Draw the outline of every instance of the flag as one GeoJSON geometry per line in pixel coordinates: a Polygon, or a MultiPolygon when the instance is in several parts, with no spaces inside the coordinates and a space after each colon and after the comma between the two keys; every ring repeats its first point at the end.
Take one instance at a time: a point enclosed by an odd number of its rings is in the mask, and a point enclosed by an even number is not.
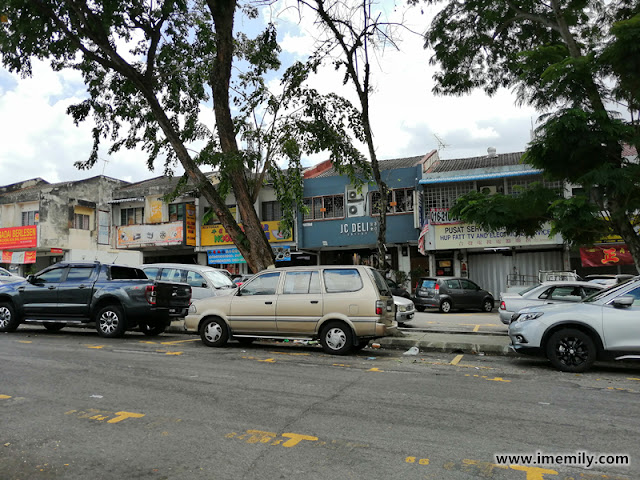
{"type": "Polygon", "coordinates": [[[426,255],[425,241],[425,237],[429,230],[429,223],[428,219],[427,219],[420,233],[418,240],[418,250],[422,255],[426,255]]]}

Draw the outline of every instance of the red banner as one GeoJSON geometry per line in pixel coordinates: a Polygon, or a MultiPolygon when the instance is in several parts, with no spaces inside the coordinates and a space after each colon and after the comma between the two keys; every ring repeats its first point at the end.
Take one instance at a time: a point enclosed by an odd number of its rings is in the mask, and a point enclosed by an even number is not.
{"type": "Polygon", "coordinates": [[[33,225],[28,226],[4,228],[0,228],[0,249],[24,248],[33,247],[37,247],[37,226],[33,225]]]}
{"type": "Polygon", "coordinates": [[[36,262],[36,252],[34,251],[17,252],[5,251],[1,251],[0,259],[0,263],[9,264],[28,264],[36,262]]]}
{"type": "Polygon", "coordinates": [[[583,247],[580,248],[581,263],[583,267],[597,267],[617,265],[633,265],[634,262],[630,252],[626,245],[622,245],[583,247]]]}

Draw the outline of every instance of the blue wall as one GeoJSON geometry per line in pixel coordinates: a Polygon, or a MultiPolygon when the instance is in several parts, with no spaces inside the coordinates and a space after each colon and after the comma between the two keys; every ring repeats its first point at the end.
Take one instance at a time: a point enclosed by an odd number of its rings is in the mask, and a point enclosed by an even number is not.
{"type": "MultiPolygon", "coordinates": [[[[376,244],[377,234],[378,216],[370,216],[369,195],[365,195],[366,209],[367,216],[349,217],[347,213],[348,204],[345,198],[345,218],[328,220],[313,220],[303,221],[301,214],[298,219],[298,244],[300,248],[313,248],[347,246],[372,246],[376,244]]],[[[418,232],[413,225],[413,212],[404,214],[387,215],[387,243],[397,243],[401,244],[417,240],[418,232]]],[[[304,184],[304,197],[344,194],[347,187],[350,183],[347,176],[333,176],[331,177],[305,179],[304,184]]],[[[387,183],[390,189],[401,188],[417,188],[417,182],[420,177],[420,167],[413,167],[381,171],[382,177],[387,183]]],[[[368,192],[377,191],[376,186],[368,185],[368,192]]]]}

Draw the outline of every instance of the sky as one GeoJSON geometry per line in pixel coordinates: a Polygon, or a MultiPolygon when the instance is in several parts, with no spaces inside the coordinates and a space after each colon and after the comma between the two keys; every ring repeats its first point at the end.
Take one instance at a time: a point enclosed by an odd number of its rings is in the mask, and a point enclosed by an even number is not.
{"type": "MultiPolygon", "coordinates": [[[[504,90],[489,98],[481,90],[461,97],[434,96],[431,92],[433,85],[432,77],[436,67],[429,65],[430,51],[423,49],[423,39],[418,35],[404,32],[398,51],[387,47],[372,63],[372,80],[374,91],[371,100],[372,125],[378,160],[419,156],[436,149],[442,159],[462,158],[486,155],[488,147],[495,147],[498,153],[524,152],[538,114],[532,108],[516,106],[514,94],[504,90]]],[[[0,187],[39,176],[52,183],[82,179],[100,175],[136,182],[162,175],[163,167],[159,161],[153,172],[148,169],[144,152],[122,150],[110,156],[103,147],[99,155],[100,160],[91,170],[77,170],[73,162],[87,160],[92,148],[91,123],[86,121],[77,127],[66,113],[67,107],[87,97],[80,73],[70,70],[55,72],[44,62],[36,61],[30,78],[23,78],[0,67],[0,187]]],[[[300,19],[293,9],[277,4],[265,10],[257,21],[262,24],[269,20],[277,22],[284,61],[303,60],[311,53],[319,34],[310,18],[300,19]]],[[[343,73],[326,66],[309,84],[326,93],[332,91],[355,101],[353,87],[342,84],[343,73]]],[[[414,31],[424,32],[431,14],[414,11],[405,20],[414,31]]],[[[256,22],[238,21],[235,29],[249,32],[257,28],[256,22]]],[[[302,159],[303,163],[310,166],[328,158],[325,153],[302,159]]],[[[208,122],[214,117],[208,106],[201,116],[208,122]]]]}

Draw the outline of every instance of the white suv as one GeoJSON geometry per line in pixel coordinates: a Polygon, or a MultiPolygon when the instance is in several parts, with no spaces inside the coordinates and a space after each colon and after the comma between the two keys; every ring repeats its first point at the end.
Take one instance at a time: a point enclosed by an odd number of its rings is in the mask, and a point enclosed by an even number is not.
{"type": "Polygon", "coordinates": [[[326,352],[333,354],[342,354],[366,346],[370,339],[391,335],[397,330],[393,297],[383,276],[374,269],[364,266],[309,266],[271,269],[260,272],[244,283],[233,295],[194,300],[185,321],[187,331],[198,332],[205,346],[221,347],[231,338],[247,344],[257,338],[273,338],[297,340],[318,340],[326,352]]]}
{"type": "Polygon", "coordinates": [[[512,350],[520,353],[546,356],[556,368],[568,372],[583,372],[590,368],[597,359],[640,359],[640,275],[627,282],[601,291],[578,303],[564,304],[550,304],[524,308],[513,315],[509,330],[512,350]]]}

